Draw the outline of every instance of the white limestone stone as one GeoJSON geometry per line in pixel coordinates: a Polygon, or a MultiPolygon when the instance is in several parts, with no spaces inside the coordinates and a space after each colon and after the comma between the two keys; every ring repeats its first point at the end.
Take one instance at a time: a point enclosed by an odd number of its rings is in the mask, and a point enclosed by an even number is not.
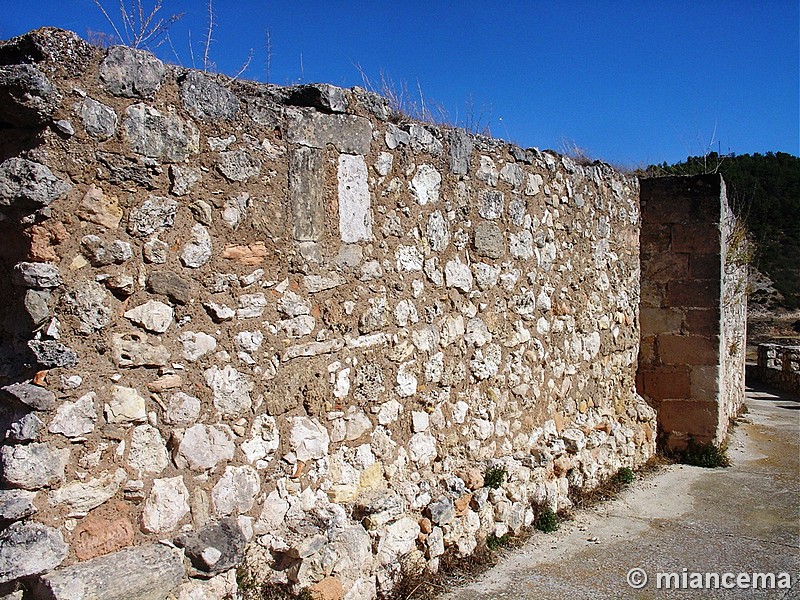
{"type": "Polygon", "coordinates": [[[440,189],[442,178],[440,173],[430,164],[422,164],[417,167],[416,172],[411,181],[410,186],[412,193],[419,204],[423,206],[430,203],[434,203],[438,202],[440,189]]]}
{"type": "Polygon", "coordinates": [[[330,439],[326,428],[315,419],[304,417],[294,417],[292,420],[292,428],[290,436],[290,440],[291,446],[299,460],[306,461],[314,459],[319,459],[327,456],[330,439]]]}
{"type": "Polygon", "coordinates": [[[125,312],[124,316],[136,324],[153,333],[164,333],[173,322],[174,312],[172,307],[159,301],[154,300],[150,300],[143,304],[125,312]]]}
{"type": "Polygon", "coordinates": [[[222,517],[228,516],[236,511],[240,513],[247,513],[252,507],[260,488],[260,479],[256,469],[249,465],[226,467],[223,475],[214,487],[211,494],[215,515],[222,517]]]}
{"type": "Polygon", "coordinates": [[[372,240],[372,219],[369,188],[367,181],[367,166],[363,156],[347,154],[340,154],[338,166],[339,225],[340,236],[343,243],[354,243],[372,240]]]}
{"type": "Polygon", "coordinates": [[[188,503],[189,493],[183,481],[183,475],[170,478],[155,479],[149,496],[144,506],[141,524],[144,531],[148,533],[162,533],[174,530],[182,519],[191,511],[188,503]]]}
{"type": "Polygon", "coordinates": [[[183,358],[192,362],[199,360],[203,356],[215,350],[217,346],[217,342],[215,338],[207,333],[201,332],[185,331],[178,336],[178,341],[183,345],[183,358]]]}

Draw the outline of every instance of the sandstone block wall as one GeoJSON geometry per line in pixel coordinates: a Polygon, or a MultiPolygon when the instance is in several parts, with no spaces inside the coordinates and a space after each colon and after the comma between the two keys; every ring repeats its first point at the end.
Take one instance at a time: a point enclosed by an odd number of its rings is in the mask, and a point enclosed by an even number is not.
{"type": "Polygon", "coordinates": [[[719,175],[649,179],[641,181],[642,228],[641,233],[642,292],[640,313],[642,337],[637,378],[638,391],[657,409],[660,435],[667,446],[683,446],[690,436],[700,443],[724,441],[729,421],[739,410],[744,398],[744,362],[746,319],[746,240],[727,203],[724,183],[719,175]]]}
{"type": "Polygon", "coordinates": [[[150,55],[126,48],[95,49],[66,31],[42,30],[0,46],[0,118],[3,122],[0,193],[3,276],[3,439],[0,518],[12,525],[0,533],[0,583],[33,576],[43,597],[63,597],[69,580],[102,589],[107,569],[148,584],[154,596],[226,598],[236,586],[232,570],[246,559],[251,578],[324,588],[346,598],[369,598],[390,590],[402,564],[435,571],[444,552],[468,556],[484,538],[531,526],[538,509],[568,507],[571,492],[593,487],[622,467],[640,466],[655,450],[654,412],[635,391],[639,303],[638,182],[603,165],[580,166],[559,155],[402,119],[375,95],[323,85],[282,88],[239,81],[165,65],[150,55]],[[491,466],[506,472],[499,488],[484,487],[483,473],[491,466]],[[183,552],[152,544],[171,539],[183,552]]]}

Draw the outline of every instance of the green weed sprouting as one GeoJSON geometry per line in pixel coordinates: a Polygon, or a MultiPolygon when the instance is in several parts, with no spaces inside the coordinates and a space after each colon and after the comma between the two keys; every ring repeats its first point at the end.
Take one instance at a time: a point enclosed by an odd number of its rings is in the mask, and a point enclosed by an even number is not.
{"type": "Polygon", "coordinates": [[[727,455],[725,447],[716,445],[712,442],[704,443],[698,443],[690,436],[686,449],[679,454],[678,458],[683,464],[708,468],[729,467],[731,463],[727,455]]]}
{"type": "Polygon", "coordinates": [[[502,466],[488,467],[484,474],[484,486],[494,489],[498,489],[502,484],[507,473],[506,469],[502,466]]]}
{"type": "Polygon", "coordinates": [[[559,520],[557,514],[548,507],[541,511],[536,520],[535,525],[536,529],[545,533],[550,533],[556,531],[559,526],[559,520]]]}
{"type": "Polygon", "coordinates": [[[617,480],[622,484],[628,484],[632,483],[635,479],[635,474],[630,468],[626,467],[621,467],[618,471],[616,475],[617,480]]]}
{"type": "Polygon", "coordinates": [[[509,544],[510,540],[510,535],[507,533],[499,537],[494,534],[490,534],[486,539],[486,544],[487,548],[491,551],[495,551],[509,544]]]}

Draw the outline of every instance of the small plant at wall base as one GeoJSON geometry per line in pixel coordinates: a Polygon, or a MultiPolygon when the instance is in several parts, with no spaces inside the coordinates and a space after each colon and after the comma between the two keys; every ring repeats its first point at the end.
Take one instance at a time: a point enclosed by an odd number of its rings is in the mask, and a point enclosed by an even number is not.
{"type": "Polygon", "coordinates": [[[680,462],[684,464],[708,468],[729,467],[731,463],[723,446],[718,446],[712,442],[704,443],[698,443],[693,438],[689,438],[686,449],[680,452],[677,457],[680,462]]]}
{"type": "Polygon", "coordinates": [[[556,531],[559,526],[559,519],[556,513],[548,507],[541,511],[536,520],[535,525],[536,529],[545,533],[550,533],[556,531]]]}
{"type": "Polygon", "coordinates": [[[629,467],[624,467],[619,469],[616,476],[617,480],[622,484],[628,484],[632,483],[635,479],[634,473],[629,467]]]}
{"type": "Polygon", "coordinates": [[[510,535],[507,533],[499,537],[494,534],[490,534],[486,539],[486,544],[487,548],[491,551],[495,551],[503,547],[508,545],[510,541],[510,535]]]}
{"type": "Polygon", "coordinates": [[[485,471],[484,478],[484,486],[494,489],[498,489],[502,484],[507,473],[505,467],[490,467],[485,471]]]}

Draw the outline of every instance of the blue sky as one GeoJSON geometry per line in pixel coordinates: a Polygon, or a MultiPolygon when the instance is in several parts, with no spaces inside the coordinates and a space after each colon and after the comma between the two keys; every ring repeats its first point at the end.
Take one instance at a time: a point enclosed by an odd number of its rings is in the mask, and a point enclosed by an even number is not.
{"type": "MultiPolygon", "coordinates": [[[[239,71],[252,47],[253,57],[243,78],[267,80],[266,30],[270,31],[269,82],[280,84],[320,81],[343,86],[364,85],[362,71],[378,89],[382,73],[399,90],[407,88],[418,105],[420,88],[427,106],[441,106],[451,122],[488,126],[492,134],[524,146],[559,149],[576,144],[594,157],[627,166],[676,161],[712,149],[738,153],[781,151],[799,155],[800,3],[796,0],[603,0],[562,2],[554,0],[492,2],[486,1],[391,1],[213,0],[215,23],[210,54],[218,71],[232,75],[239,71]]],[[[0,38],[8,38],[47,24],[70,29],[86,38],[88,30],[113,32],[91,0],[0,0],[0,38]]],[[[187,13],[170,31],[177,58],[165,44],[155,50],[162,59],[192,67],[189,46],[194,47],[195,65],[201,66],[202,41],[208,24],[207,1],[164,0],[162,14],[187,13]]],[[[103,0],[111,17],[119,17],[118,0],[103,0]]],[[[142,0],[147,8],[154,0],[142,0]]]]}

